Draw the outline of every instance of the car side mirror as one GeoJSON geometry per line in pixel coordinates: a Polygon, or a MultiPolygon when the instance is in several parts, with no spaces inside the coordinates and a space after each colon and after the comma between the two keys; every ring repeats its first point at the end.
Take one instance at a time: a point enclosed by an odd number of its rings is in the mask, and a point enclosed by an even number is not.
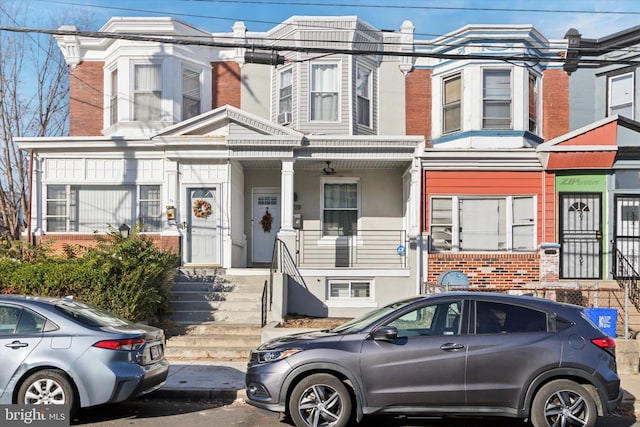
{"type": "Polygon", "coordinates": [[[391,326],[384,326],[379,328],[372,332],[372,338],[375,340],[379,340],[392,341],[398,339],[398,328],[391,326]]]}

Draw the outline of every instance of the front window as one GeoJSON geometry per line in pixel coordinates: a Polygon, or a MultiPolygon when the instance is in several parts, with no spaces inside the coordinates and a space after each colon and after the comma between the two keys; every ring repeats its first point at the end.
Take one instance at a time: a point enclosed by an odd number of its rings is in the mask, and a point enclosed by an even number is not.
{"type": "Polygon", "coordinates": [[[116,69],[111,72],[111,84],[110,107],[110,124],[112,125],[118,122],[118,91],[117,93],[118,87],[118,70],[116,69]]]}
{"type": "Polygon", "coordinates": [[[534,198],[530,196],[502,196],[500,197],[435,197],[431,199],[431,249],[436,251],[534,251],[535,235],[534,198]]]}
{"type": "Polygon", "coordinates": [[[348,236],[356,234],[357,230],[358,204],[358,186],[357,182],[329,182],[323,183],[323,236],[348,236]]]}
{"type": "Polygon", "coordinates": [[[372,296],[371,283],[367,281],[351,280],[342,280],[334,279],[329,282],[329,300],[356,300],[360,301],[365,300],[371,300],[372,296]]]}
{"type": "Polygon", "coordinates": [[[80,232],[85,233],[108,232],[123,223],[131,225],[139,220],[143,225],[143,232],[159,232],[161,228],[160,189],[158,185],[137,186],[133,185],[125,186],[57,185],[51,185],[47,187],[46,214],[46,232],[80,232]]]}
{"type": "Polygon", "coordinates": [[[511,122],[511,98],[512,94],[511,87],[511,74],[510,70],[504,70],[484,69],[483,74],[483,129],[510,129],[512,125],[511,122]]]}
{"type": "Polygon", "coordinates": [[[134,121],[157,121],[161,120],[161,66],[158,64],[137,64],[135,67],[134,98],[134,121]]]}
{"type": "Polygon", "coordinates": [[[321,121],[338,121],[339,94],[339,85],[338,64],[317,63],[311,65],[310,112],[310,120],[321,121]]]}
{"type": "Polygon", "coordinates": [[[292,68],[288,68],[280,72],[279,77],[279,85],[278,120],[278,124],[287,124],[291,122],[292,106],[292,68]]]}
{"type": "Polygon", "coordinates": [[[185,120],[200,114],[201,95],[200,94],[200,76],[197,72],[185,69],[183,72],[183,90],[182,113],[182,119],[185,120]]]}
{"type": "Polygon", "coordinates": [[[358,65],[357,70],[356,87],[357,103],[356,107],[357,113],[357,123],[366,126],[371,126],[371,70],[358,65]]]}
{"type": "Polygon", "coordinates": [[[538,79],[536,75],[529,73],[529,87],[528,94],[529,98],[528,100],[529,122],[528,130],[533,133],[538,133],[538,106],[539,101],[538,84],[538,79]]]}
{"type": "Polygon", "coordinates": [[[461,75],[457,73],[457,75],[447,78],[443,82],[443,109],[442,113],[443,121],[443,133],[448,133],[461,130],[461,102],[462,96],[461,75]]]}
{"type": "Polygon", "coordinates": [[[632,119],[634,118],[634,107],[633,103],[634,97],[634,74],[632,73],[625,74],[609,78],[609,98],[608,107],[609,117],[617,114],[632,119]]]}

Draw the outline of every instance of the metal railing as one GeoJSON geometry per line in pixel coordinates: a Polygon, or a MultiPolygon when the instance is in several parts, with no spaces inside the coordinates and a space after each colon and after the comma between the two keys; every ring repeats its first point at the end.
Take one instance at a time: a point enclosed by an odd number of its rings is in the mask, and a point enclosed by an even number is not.
{"type": "Polygon", "coordinates": [[[619,250],[614,241],[612,241],[612,251],[614,255],[613,269],[612,273],[613,277],[618,283],[620,287],[626,291],[629,300],[640,312],[640,291],[638,284],[639,275],[633,265],[620,250],[619,250]]]}
{"type": "Polygon", "coordinates": [[[407,243],[405,230],[387,230],[369,229],[355,230],[349,235],[331,235],[326,233],[321,229],[305,229],[298,231],[296,246],[298,265],[304,267],[313,267],[326,268],[330,267],[361,268],[407,268],[407,243]]]}

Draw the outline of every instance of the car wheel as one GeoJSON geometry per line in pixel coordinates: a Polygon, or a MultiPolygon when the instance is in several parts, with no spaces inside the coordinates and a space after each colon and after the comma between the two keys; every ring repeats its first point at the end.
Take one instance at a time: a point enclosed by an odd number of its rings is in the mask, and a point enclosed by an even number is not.
{"type": "Polygon", "coordinates": [[[304,379],[296,385],[291,394],[289,401],[289,415],[297,427],[345,427],[351,418],[352,406],[351,396],[344,383],[334,376],[327,374],[314,374],[304,379]]]}
{"type": "Polygon", "coordinates": [[[595,403],[591,395],[586,388],[570,380],[555,380],[541,387],[535,396],[532,404],[531,413],[531,420],[534,427],[572,426],[589,427],[595,426],[597,419],[597,412],[595,403]]]}
{"type": "Polygon", "coordinates": [[[29,405],[67,405],[71,407],[72,413],[76,403],[72,386],[65,375],[58,371],[52,370],[42,370],[34,373],[27,377],[20,387],[18,393],[17,403],[29,405]]]}

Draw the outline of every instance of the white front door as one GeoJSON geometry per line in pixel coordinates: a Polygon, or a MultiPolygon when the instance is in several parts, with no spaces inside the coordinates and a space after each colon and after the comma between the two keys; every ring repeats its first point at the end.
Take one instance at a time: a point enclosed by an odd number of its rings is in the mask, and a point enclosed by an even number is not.
{"type": "Polygon", "coordinates": [[[189,211],[187,231],[186,236],[187,262],[199,264],[220,264],[219,257],[218,208],[216,188],[192,188],[187,191],[189,191],[189,211]]]}
{"type": "Polygon", "coordinates": [[[276,236],[280,228],[280,212],[281,208],[280,203],[280,194],[277,189],[254,189],[253,195],[252,238],[252,259],[253,263],[270,263],[272,259],[272,254],[276,236]]]}

